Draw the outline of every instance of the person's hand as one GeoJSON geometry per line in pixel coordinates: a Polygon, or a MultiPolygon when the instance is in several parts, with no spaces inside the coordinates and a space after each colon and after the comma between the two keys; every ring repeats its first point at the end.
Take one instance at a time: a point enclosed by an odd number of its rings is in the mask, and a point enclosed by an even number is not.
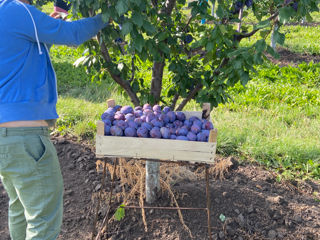
{"type": "Polygon", "coordinates": [[[51,13],[50,16],[56,19],[60,19],[65,20],[67,18],[67,14],[58,12],[56,11],[55,11],[51,13]]]}

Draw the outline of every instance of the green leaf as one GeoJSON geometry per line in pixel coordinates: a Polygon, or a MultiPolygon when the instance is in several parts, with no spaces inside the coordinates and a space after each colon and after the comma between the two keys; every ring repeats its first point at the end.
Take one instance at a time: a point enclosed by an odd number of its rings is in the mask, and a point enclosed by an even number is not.
{"type": "Polygon", "coordinates": [[[225,215],[221,214],[220,215],[219,217],[220,221],[224,222],[226,219],[225,215]]]}
{"type": "Polygon", "coordinates": [[[273,55],[273,57],[278,59],[280,56],[273,48],[268,45],[267,46],[266,52],[267,51],[272,57],[273,55]]]}
{"type": "Polygon", "coordinates": [[[103,22],[106,22],[104,23],[109,22],[110,16],[109,12],[104,12],[102,15],[102,18],[103,22]]]}
{"type": "Polygon", "coordinates": [[[213,50],[215,45],[214,44],[212,41],[209,41],[206,46],[206,51],[209,52],[213,50]]]}
{"type": "Polygon", "coordinates": [[[148,21],[144,21],[143,23],[143,27],[147,33],[148,32],[150,34],[154,34],[156,32],[156,28],[149,22],[148,21]]]}
{"type": "Polygon", "coordinates": [[[275,31],[273,36],[275,41],[281,45],[283,45],[285,41],[285,34],[283,34],[277,31],[275,31]]]}
{"type": "Polygon", "coordinates": [[[144,23],[142,15],[135,12],[134,12],[132,16],[132,22],[138,26],[139,27],[141,27],[143,24],[144,23]]]}
{"type": "Polygon", "coordinates": [[[256,29],[260,29],[265,28],[270,26],[270,20],[263,20],[265,21],[261,21],[256,25],[254,27],[254,31],[256,29]]]}
{"type": "Polygon", "coordinates": [[[283,24],[284,24],[289,21],[292,16],[294,15],[294,11],[293,8],[289,7],[282,7],[284,8],[280,8],[279,13],[279,21],[283,24]]]}
{"type": "Polygon", "coordinates": [[[121,32],[124,36],[130,33],[131,32],[133,28],[133,24],[130,22],[125,22],[122,26],[122,28],[121,32]]]}
{"type": "Polygon", "coordinates": [[[266,48],[267,45],[264,39],[260,39],[262,40],[258,40],[256,43],[256,48],[257,52],[263,52],[266,48]]]}
{"type": "Polygon", "coordinates": [[[116,211],[114,215],[116,220],[119,221],[121,221],[125,216],[125,212],[124,205],[120,205],[116,211]]]}
{"type": "Polygon", "coordinates": [[[126,2],[126,0],[119,0],[118,2],[117,0],[116,9],[119,15],[120,16],[127,12],[128,10],[128,6],[126,2]]]}
{"type": "Polygon", "coordinates": [[[145,42],[143,36],[139,34],[134,40],[133,38],[135,49],[139,52],[141,52],[145,44],[145,42]]]}

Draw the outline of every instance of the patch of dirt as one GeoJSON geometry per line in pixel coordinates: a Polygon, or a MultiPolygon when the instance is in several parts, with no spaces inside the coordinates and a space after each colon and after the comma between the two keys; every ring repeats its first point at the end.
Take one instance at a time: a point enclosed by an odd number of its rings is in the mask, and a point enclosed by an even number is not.
{"type": "MultiPolygon", "coordinates": [[[[250,165],[240,165],[232,158],[233,165],[226,174],[224,180],[210,180],[212,233],[213,239],[230,239],[234,240],[255,239],[274,239],[301,240],[305,239],[316,240],[320,239],[320,204],[315,195],[320,192],[320,183],[312,181],[298,182],[277,182],[274,174],[258,166],[250,165]]],[[[64,207],[64,217],[62,230],[58,240],[86,240],[91,239],[91,229],[97,202],[92,200],[101,187],[101,173],[97,173],[94,149],[84,143],[80,143],[71,137],[52,136],[52,139],[57,149],[63,174],[65,186],[64,207]]],[[[115,240],[172,239],[191,239],[190,235],[180,222],[177,211],[146,209],[146,219],[149,232],[145,232],[140,209],[127,209],[124,220],[111,222],[108,231],[101,239],[115,240]]],[[[183,179],[173,184],[172,188],[180,207],[206,208],[205,180],[197,180],[183,179]]],[[[207,216],[204,210],[183,210],[182,212],[185,223],[191,231],[194,239],[208,239],[207,228],[207,216]]],[[[7,224],[7,196],[1,184],[0,187],[0,240],[9,240],[7,224]]],[[[172,206],[170,197],[164,192],[155,206],[172,206]]],[[[100,225],[105,214],[107,203],[103,203],[98,219],[100,225]]],[[[111,214],[113,214],[120,202],[114,202],[111,207],[111,214]]],[[[110,176],[108,172],[106,193],[110,190],[110,176]]],[[[116,193],[123,190],[117,186],[119,178],[116,182],[116,193]]],[[[227,160],[221,157],[217,157],[218,162],[227,160]]],[[[138,200],[131,203],[138,206],[138,200]]],[[[197,167],[191,167],[193,171],[197,167]]]]}
{"type": "Polygon", "coordinates": [[[281,66],[288,66],[286,65],[296,66],[303,62],[307,62],[306,63],[313,61],[315,63],[319,63],[320,61],[320,55],[313,55],[305,53],[298,53],[292,52],[285,48],[279,47],[278,46],[277,51],[280,56],[280,58],[278,59],[276,59],[270,56],[268,56],[271,61],[275,64],[277,64],[281,66]]]}

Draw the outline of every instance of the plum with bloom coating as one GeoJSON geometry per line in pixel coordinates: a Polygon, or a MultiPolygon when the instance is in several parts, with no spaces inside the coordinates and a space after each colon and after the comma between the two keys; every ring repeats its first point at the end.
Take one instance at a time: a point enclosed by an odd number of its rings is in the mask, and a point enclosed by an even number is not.
{"type": "Polygon", "coordinates": [[[110,129],[110,132],[112,136],[123,136],[123,131],[120,127],[116,126],[112,126],[110,129]]]}
{"type": "Polygon", "coordinates": [[[139,127],[137,130],[137,136],[140,137],[147,138],[148,137],[148,133],[149,133],[148,129],[144,127],[139,127]]]}

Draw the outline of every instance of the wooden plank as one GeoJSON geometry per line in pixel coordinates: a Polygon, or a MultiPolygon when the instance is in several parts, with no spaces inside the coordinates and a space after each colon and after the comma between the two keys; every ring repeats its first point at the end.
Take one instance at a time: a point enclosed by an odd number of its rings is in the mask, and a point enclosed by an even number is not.
{"type": "Polygon", "coordinates": [[[208,142],[215,142],[216,143],[217,142],[217,138],[218,130],[216,129],[214,129],[210,131],[208,142]]]}
{"type": "Polygon", "coordinates": [[[96,125],[97,131],[97,135],[104,136],[104,122],[102,121],[97,121],[97,127],[96,125]]]}
{"type": "Polygon", "coordinates": [[[194,142],[189,141],[173,140],[159,139],[137,138],[106,136],[96,136],[96,154],[100,155],[135,158],[152,159],[175,161],[182,161],[206,163],[213,164],[216,150],[216,143],[194,142]]]}
{"type": "Polygon", "coordinates": [[[203,103],[203,105],[202,110],[203,108],[202,114],[202,118],[207,120],[211,120],[210,119],[211,106],[210,103],[203,103]]]}
{"type": "Polygon", "coordinates": [[[107,105],[108,109],[110,107],[115,107],[116,103],[115,105],[115,100],[113,99],[108,99],[107,101],[107,105]]]}
{"type": "Polygon", "coordinates": [[[184,115],[185,113],[186,119],[188,119],[193,116],[198,117],[200,119],[202,119],[202,112],[200,111],[183,111],[184,115]]]}

